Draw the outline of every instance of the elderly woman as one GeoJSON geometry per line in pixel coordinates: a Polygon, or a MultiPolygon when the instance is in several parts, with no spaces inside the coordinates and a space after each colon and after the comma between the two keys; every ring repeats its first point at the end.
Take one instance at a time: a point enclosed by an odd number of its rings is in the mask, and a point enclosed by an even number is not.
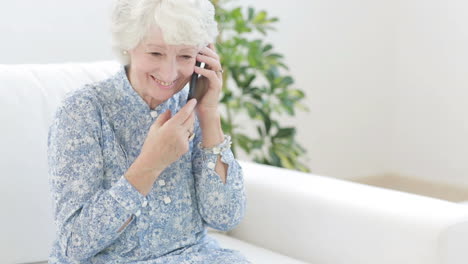
{"type": "Polygon", "coordinates": [[[67,95],[57,112],[49,133],[49,152],[50,182],[53,195],[57,237],[48,263],[250,263],[239,251],[221,248],[217,241],[207,235],[206,227],[227,231],[236,226],[242,219],[246,205],[242,172],[230,149],[230,139],[221,129],[218,105],[222,82],[222,69],[213,44],[217,34],[217,25],[214,19],[214,8],[208,0],[119,0],[114,7],[113,22],[114,39],[123,64],[119,72],[103,81],[87,85],[67,95]],[[186,86],[194,72],[200,76],[196,87],[203,92],[200,98],[187,101],[188,90],[186,86]],[[196,60],[205,64],[205,68],[195,67],[196,60]]]}

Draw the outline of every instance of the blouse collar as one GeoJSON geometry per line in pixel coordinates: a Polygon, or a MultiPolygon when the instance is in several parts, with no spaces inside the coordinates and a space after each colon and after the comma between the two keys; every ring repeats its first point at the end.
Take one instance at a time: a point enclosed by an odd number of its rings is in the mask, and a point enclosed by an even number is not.
{"type": "Polygon", "coordinates": [[[156,108],[152,109],[149,106],[143,99],[136,91],[132,86],[127,76],[126,71],[127,66],[122,65],[119,71],[116,76],[122,83],[121,88],[124,95],[122,99],[123,99],[123,103],[139,113],[148,115],[152,111],[156,110],[159,113],[166,110],[168,107],[172,98],[170,98],[157,106],[156,108]]]}

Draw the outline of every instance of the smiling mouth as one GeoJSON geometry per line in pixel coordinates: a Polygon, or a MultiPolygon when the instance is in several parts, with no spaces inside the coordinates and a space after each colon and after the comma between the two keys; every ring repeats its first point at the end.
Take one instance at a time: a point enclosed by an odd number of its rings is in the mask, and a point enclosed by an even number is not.
{"type": "Polygon", "coordinates": [[[163,86],[168,87],[172,86],[177,80],[174,81],[169,83],[167,82],[161,81],[155,77],[151,75],[151,78],[157,82],[159,84],[163,86]]]}

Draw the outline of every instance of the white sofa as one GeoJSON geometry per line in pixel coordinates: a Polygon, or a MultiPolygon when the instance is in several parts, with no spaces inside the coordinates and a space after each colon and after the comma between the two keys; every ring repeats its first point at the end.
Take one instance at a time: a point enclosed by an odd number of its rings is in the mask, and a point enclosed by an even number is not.
{"type": "MultiPolygon", "coordinates": [[[[299,263],[332,264],[468,264],[468,206],[359,184],[311,174],[307,174],[248,162],[240,162],[244,169],[247,195],[247,213],[241,224],[231,232],[225,233],[210,232],[226,247],[241,250],[253,263],[268,264],[276,263],[287,264],[299,263]]],[[[118,66],[114,61],[83,64],[29,65],[0,65],[1,178],[0,193],[1,218],[0,227],[0,263],[25,263],[46,261],[54,235],[47,171],[46,154],[47,131],[54,110],[66,92],[79,87],[85,83],[102,79],[116,71],[118,66]]]]}

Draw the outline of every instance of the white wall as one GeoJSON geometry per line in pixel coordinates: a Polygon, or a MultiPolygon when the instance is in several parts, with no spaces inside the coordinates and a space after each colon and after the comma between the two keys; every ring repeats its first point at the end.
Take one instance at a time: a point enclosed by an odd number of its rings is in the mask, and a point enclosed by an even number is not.
{"type": "Polygon", "coordinates": [[[0,63],[47,63],[100,60],[112,58],[110,35],[108,31],[110,23],[110,11],[111,0],[87,1],[70,1],[50,0],[8,1],[2,0],[0,6],[0,63]]]}
{"type": "Polygon", "coordinates": [[[307,94],[307,104],[311,109],[310,113],[301,113],[293,120],[286,120],[287,123],[296,124],[298,129],[298,138],[309,152],[310,159],[309,164],[314,173],[343,178],[348,178],[378,174],[385,172],[388,150],[389,131],[387,118],[390,114],[391,94],[394,84],[394,29],[393,24],[394,6],[390,0],[355,0],[351,1],[335,0],[303,1],[299,0],[281,1],[255,0],[243,0],[239,2],[252,5],[257,8],[269,10],[271,14],[280,18],[276,33],[271,34],[271,40],[279,51],[285,54],[297,87],[304,89],[307,94]]]}
{"type": "MultiPolygon", "coordinates": [[[[299,139],[309,152],[309,164],[314,173],[344,178],[350,178],[392,172],[410,176],[457,182],[467,182],[467,125],[466,118],[468,111],[466,105],[468,81],[467,30],[467,4],[459,0],[324,0],[300,1],[238,0],[238,4],[249,4],[266,9],[273,15],[280,17],[278,31],[270,35],[269,39],[278,51],[285,54],[297,86],[306,91],[310,113],[300,113],[296,118],[283,121],[297,126],[299,139]]],[[[0,10],[0,63],[45,63],[112,59],[108,29],[110,0],[100,1],[31,1],[4,1],[0,10]]]]}
{"type": "Polygon", "coordinates": [[[468,28],[468,2],[459,0],[399,0],[397,27],[396,88],[395,92],[397,96],[392,133],[392,153],[393,159],[390,167],[394,172],[408,176],[423,177],[439,181],[457,183],[468,185],[468,28]]]}

